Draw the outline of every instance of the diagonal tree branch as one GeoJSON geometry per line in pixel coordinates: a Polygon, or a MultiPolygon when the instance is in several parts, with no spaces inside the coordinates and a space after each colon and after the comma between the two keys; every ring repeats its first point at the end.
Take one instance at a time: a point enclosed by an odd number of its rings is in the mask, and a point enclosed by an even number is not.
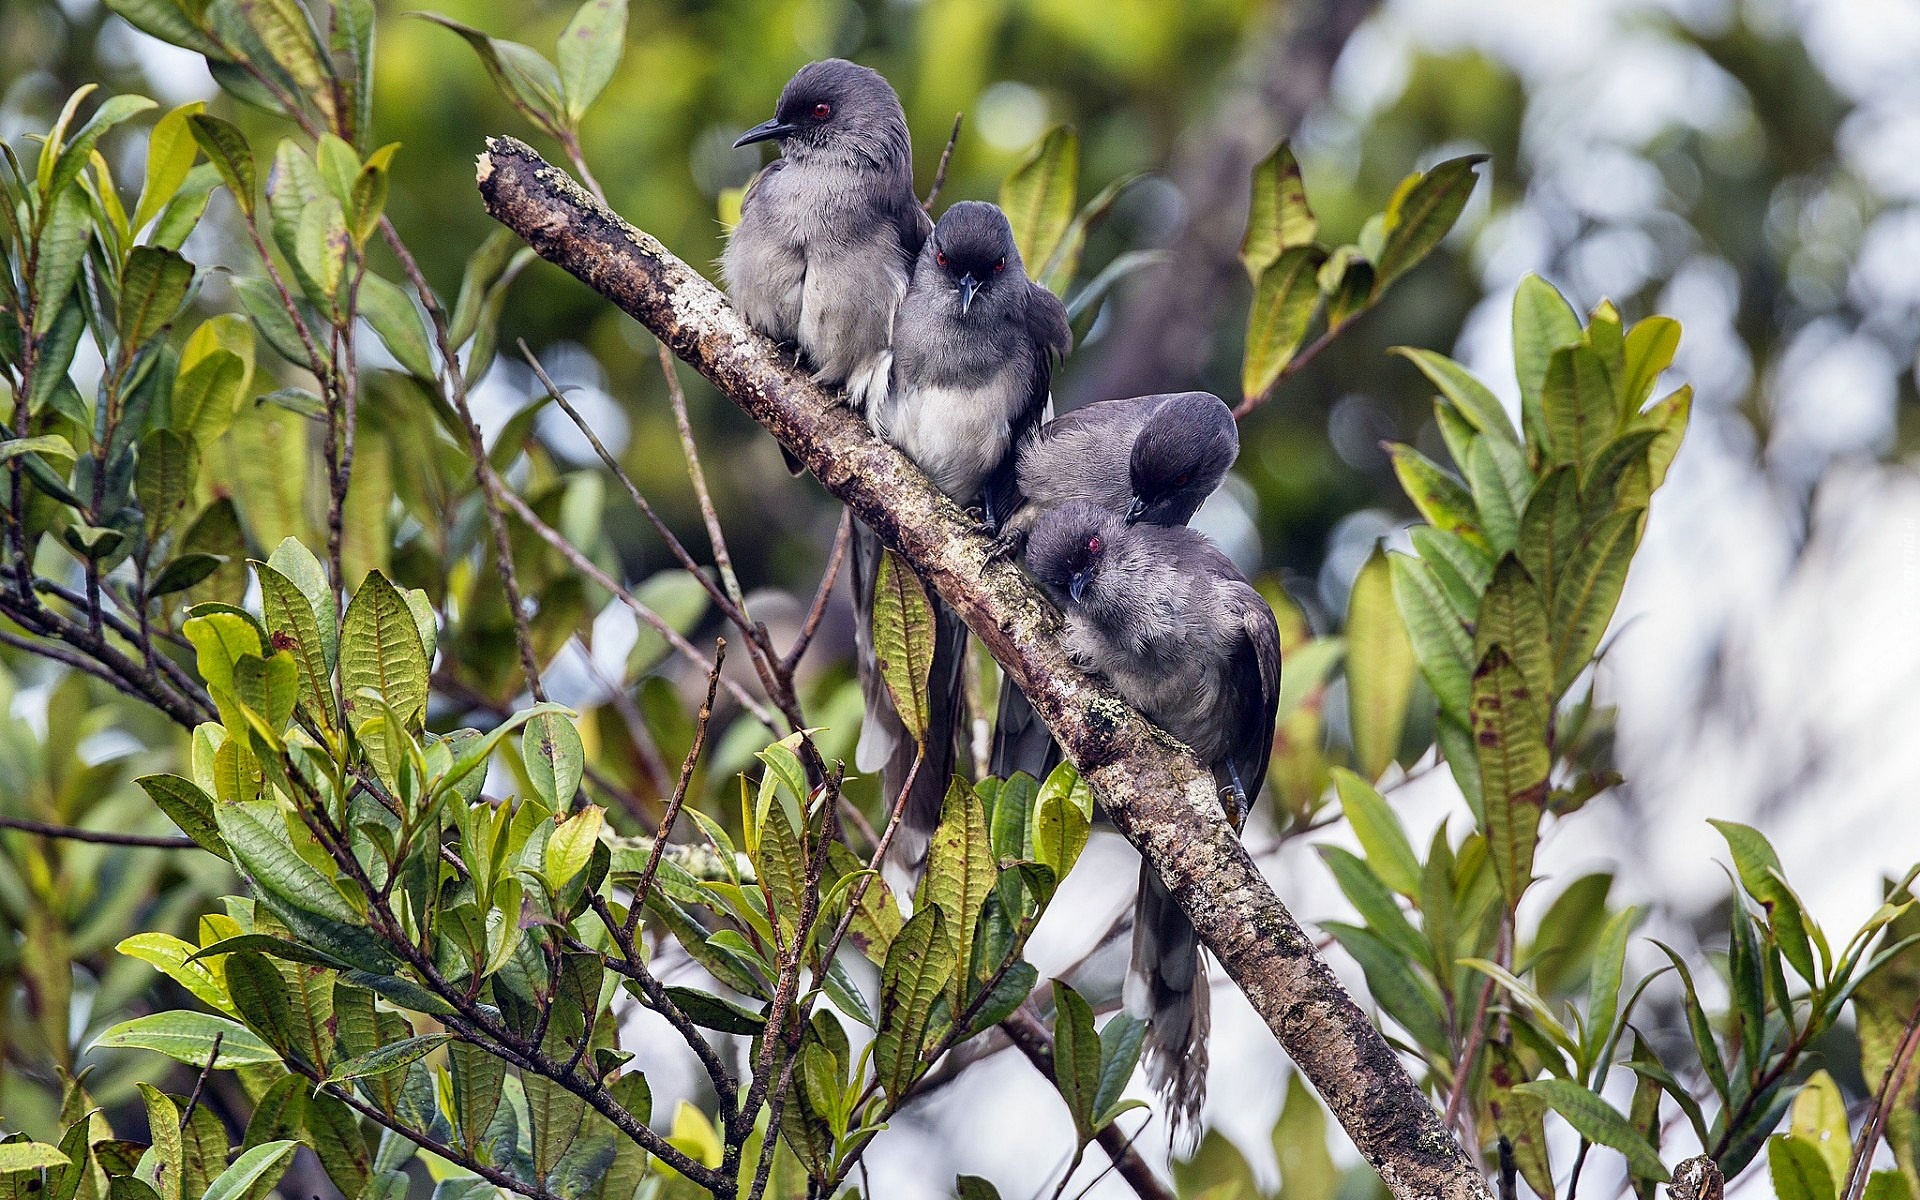
{"type": "Polygon", "coordinates": [[[478,164],[478,185],[490,214],[647,327],[771,434],[859,518],[899,551],[965,621],[1024,692],[1093,788],[1114,823],[1167,883],[1196,928],[1397,1198],[1490,1198],[1490,1190],[1376,1028],[1314,952],[1311,940],[1279,900],[1226,823],[1210,773],[1101,684],[1074,667],[1059,643],[1059,617],[1015,566],[989,560],[989,541],[894,448],[877,440],[851,411],[785,361],[772,343],[749,328],[714,286],[649,235],[623,222],[524,143],[506,137],[491,139],[478,164]]]}

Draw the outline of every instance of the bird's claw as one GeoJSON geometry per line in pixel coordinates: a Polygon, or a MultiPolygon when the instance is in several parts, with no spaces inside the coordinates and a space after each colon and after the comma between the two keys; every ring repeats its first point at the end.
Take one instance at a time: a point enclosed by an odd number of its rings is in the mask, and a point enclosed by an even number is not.
{"type": "MultiPolygon", "coordinates": [[[[1019,553],[1025,539],[1015,530],[1003,530],[994,540],[989,547],[987,561],[991,563],[1011,560],[1019,553]]],[[[989,529],[982,532],[991,532],[989,529]]]]}

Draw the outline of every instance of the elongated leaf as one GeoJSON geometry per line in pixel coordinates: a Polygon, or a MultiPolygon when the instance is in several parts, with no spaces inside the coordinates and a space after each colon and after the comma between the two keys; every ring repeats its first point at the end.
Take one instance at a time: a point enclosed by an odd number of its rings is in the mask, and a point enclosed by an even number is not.
{"type": "Polygon", "coordinates": [[[231,195],[246,216],[251,218],[255,208],[258,186],[255,164],[251,149],[241,131],[229,121],[200,112],[188,118],[192,136],[228,188],[231,195]]]}
{"type": "Polygon", "coordinates": [[[1545,606],[1532,580],[1516,556],[1509,554],[1501,558],[1482,596],[1476,619],[1473,654],[1481,662],[1495,645],[1504,649],[1531,694],[1540,704],[1547,704],[1553,693],[1552,649],[1545,606]]]}
{"type": "Polygon", "coordinates": [[[43,1142],[27,1141],[0,1143],[0,1176],[14,1173],[46,1170],[70,1165],[71,1159],[56,1146],[43,1142]]]}
{"type": "Polygon", "coordinates": [[[1350,594],[1346,630],[1346,674],[1355,764],[1361,776],[1377,779],[1398,753],[1417,668],[1411,642],[1394,602],[1390,569],[1384,550],[1377,545],[1355,578],[1350,594]]]}
{"type": "Polygon", "coordinates": [[[1535,274],[1524,277],[1516,290],[1513,315],[1513,339],[1516,373],[1521,390],[1524,427],[1529,445],[1544,451],[1549,440],[1541,403],[1550,361],[1555,350],[1581,341],[1581,326],[1576,312],[1554,286],[1535,274]]]}
{"type": "Polygon", "coordinates": [[[1288,143],[1282,142],[1254,168],[1249,216],[1239,255],[1251,278],[1258,282],[1263,272],[1289,249],[1311,246],[1318,234],[1318,223],[1307,202],[1299,165],[1288,143]]]}
{"type": "Polygon", "coordinates": [[[1805,980],[1815,981],[1814,956],[1803,908],[1797,896],[1784,879],[1784,869],[1773,847],[1757,829],[1733,821],[1710,819],[1710,823],[1727,842],[1744,890],[1767,910],[1770,926],[1783,954],[1805,980]]]}
{"type": "Polygon", "coordinates": [[[451,1035],[442,1033],[416,1036],[382,1046],[369,1052],[336,1064],[328,1073],[328,1080],[336,1082],[382,1074],[404,1068],[424,1058],[438,1047],[453,1040],[451,1035]]]}
{"type": "Polygon", "coordinates": [[[115,946],[118,952],[156,967],[202,1002],[229,1015],[236,1015],[221,976],[207,961],[195,959],[196,947],[173,935],[160,932],[145,932],[123,939],[115,946]]]}
{"type": "Polygon", "coordinates": [[[168,1011],[130,1020],[111,1027],[91,1044],[97,1048],[121,1048],[153,1051],[194,1067],[204,1068],[213,1052],[216,1036],[220,1038],[218,1058],[214,1059],[215,1069],[231,1069],[240,1066],[280,1062],[278,1054],[248,1028],[224,1017],[189,1011],[168,1011]]]}
{"type": "Polygon", "coordinates": [[[57,196],[81,174],[100,139],[110,129],[137,114],[156,107],[155,101],[141,96],[126,94],[111,97],[104,101],[84,125],[60,147],[49,178],[43,185],[43,195],[57,196]]]}
{"type": "Polygon", "coordinates": [[[1399,820],[1385,800],[1366,780],[1343,768],[1333,768],[1332,773],[1340,798],[1342,810],[1365,852],[1368,866],[1388,888],[1410,898],[1418,896],[1421,874],[1420,864],[1399,820]]]}
{"type": "Polygon", "coordinates": [[[1077,133],[1068,125],[1052,127],[1030,153],[1002,182],[999,201],[1012,229],[1021,258],[1033,271],[1041,271],[1049,263],[1072,223],[1077,202],[1080,151],[1077,133]]]}
{"type": "Polygon", "coordinates": [[[564,106],[561,95],[561,82],[556,68],[535,50],[520,43],[491,37],[474,28],[438,14],[422,12],[418,15],[458,34],[474,48],[488,72],[513,101],[528,110],[528,115],[547,130],[557,135],[564,106]]]}
{"type": "Polygon", "coordinates": [[[253,565],[261,586],[264,618],[274,649],[289,653],[296,665],[300,707],[308,717],[326,730],[334,727],[332,673],[326,657],[327,639],[316,620],[312,605],[298,586],[269,564],[255,561],[253,565]]]}
{"type": "Polygon", "coordinates": [[[1452,611],[1427,563],[1407,555],[1392,552],[1388,557],[1394,596],[1422,671],[1445,712],[1465,725],[1468,710],[1474,661],[1472,636],[1452,611]]]}
{"type": "Polygon", "coordinates": [[[1549,441],[1550,461],[1555,464],[1572,464],[1586,470],[1619,427],[1620,421],[1612,381],[1603,362],[1593,350],[1576,344],[1552,352],[1541,390],[1542,413],[1549,441]]]}
{"type": "Polygon", "coordinates": [[[203,848],[224,858],[231,858],[231,853],[219,832],[214,815],[214,800],[191,781],[178,776],[162,774],[141,777],[136,781],[154,802],[183,832],[203,848]]]}
{"type": "Polygon", "coordinates": [[[522,729],[522,753],[534,790],[551,809],[559,810],[571,807],[584,773],[585,753],[578,731],[568,717],[553,711],[533,716],[522,729]]]}
{"type": "MultiPolygon", "coordinates": [[[[69,189],[55,195],[48,203],[51,207],[39,239],[39,250],[30,284],[36,303],[32,331],[38,337],[47,336],[66,309],[65,301],[79,274],[93,230],[86,203],[79,189],[69,189]]],[[[52,393],[52,380],[43,381],[37,372],[33,395],[46,396],[52,393]]]]}
{"type": "Polygon", "coordinates": [[[1056,1020],[1052,1067],[1055,1083],[1073,1118],[1080,1138],[1083,1142],[1094,1134],[1101,1067],[1101,1044],[1095,1029],[1093,1012],[1085,999],[1063,982],[1056,980],[1053,986],[1056,1020]]]}
{"type": "Polygon", "coordinates": [[[1325,259],[1325,252],[1315,245],[1288,247],[1258,273],[1249,313],[1243,361],[1242,396],[1253,397],[1267,394],[1296,355],[1309,330],[1319,299],[1318,272],[1325,259]]]}
{"type": "Polygon", "coordinates": [[[122,277],[119,299],[118,327],[124,353],[140,346],[170,325],[186,298],[194,277],[194,266],[174,251],[154,246],[138,246],[130,255],[122,277]]]}
{"type": "Polygon", "coordinates": [[[1070,763],[1062,762],[1051,772],[1038,793],[1033,804],[1031,840],[1034,859],[1050,871],[1056,885],[1071,869],[1089,838],[1092,815],[1092,792],[1070,763]]]}
{"type": "Polygon", "coordinates": [[[584,869],[591,859],[601,831],[604,827],[604,809],[594,805],[587,805],[575,812],[556,815],[554,828],[546,841],[543,865],[543,871],[549,883],[556,891],[562,888],[584,869]]]}
{"type": "Polygon", "coordinates": [[[934,619],[930,602],[919,578],[895,553],[884,550],[874,589],[872,620],[876,665],[905,728],[917,740],[925,739],[929,717],[928,681],[935,645],[934,619]]]}
{"type": "Polygon", "coordinates": [[[954,949],[943,911],[937,906],[927,906],[905,923],[888,948],[880,992],[880,1029],[873,1044],[876,1077],[889,1097],[897,1102],[925,1069],[922,1053],[931,1032],[929,1025],[933,1009],[956,968],[954,949]]]}
{"type": "Polygon", "coordinates": [[[1588,1140],[1621,1152],[1636,1177],[1664,1181],[1670,1177],[1652,1146],[1619,1113],[1593,1092],[1573,1081],[1564,1079],[1545,1079],[1518,1085],[1514,1091],[1537,1096],[1548,1104],[1588,1140]]]}
{"type": "Polygon", "coordinates": [[[1563,692],[1586,666],[1611,620],[1623,590],[1644,515],[1643,508],[1615,512],[1587,532],[1572,556],[1566,575],[1553,597],[1553,622],[1557,633],[1554,676],[1555,690],[1563,692]]]}
{"type": "Polygon", "coordinates": [[[428,665],[415,621],[405,599],[380,572],[370,572],[350,603],[344,617],[341,651],[342,686],[349,719],[357,731],[380,710],[362,694],[371,690],[415,729],[426,708],[428,665]]]}
{"type": "Polygon", "coordinates": [[[366,319],[391,354],[408,373],[428,384],[435,384],[438,378],[427,332],[419,312],[407,292],[379,275],[369,272],[361,278],[358,300],[360,315],[366,319]]]}
{"type": "Polygon", "coordinates": [[[560,36],[556,51],[558,73],[569,119],[576,124],[612,78],[622,55],[627,29],[628,5],[626,0],[585,0],[560,36]]]}
{"type": "Polygon", "coordinates": [[[1414,347],[1399,346],[1392,350],[1414,364],[1466,418],[1480,433],[1498,436],[1511,443],[1518,443],[1518,436],[1501,403],[1490,390],[1462,366],[1451,359],[1432,351],[1414,347]]]}
{"type": "Polygon", "coordinates": [[[1488,159],[1486,154],[1471,154],[1442,162],[1424,173],[1409,177],[1396,191],[1385,212],[1383,245],[1376,259],[1373,294],[1376,298],[1402,275],[1422,261],[1453,227],[1478,181],[1473,169],[1488,159]]]}
{"type": "Polygon", "coordinates": [[[1638,322],[1626,333],[1624,341],[1624,372],[1618,381],[1623,420],[1635,416],[1651,395],[1661,373],[1671,365],[1680,341],[1681,329],[1679,322],[1665,316],[1652,316],[1638,322]]]}
{"type": "Polygon", "coordinates": [[[1485,545],[1472,496],[1461,483],[1411,446],[1396,443],[1388,448],[1396,475],[1403,489],[1424,518],[1436,528],[1485,545]]]}
{"type": "Polygon", "coordinates": [[[158,121],[149,135],[143,187],[130,225],[136,230],[144,228],[184,184],[198,151],[188,122],[190,117],[204,110],[205,102],[195,101],[171,110],[158,121]]]}
{"type": "Polygon", "coordinates": [[[298,1143],[291,1140],[279,1140],[260,1144],[242,1153],[208,1188],[202,1200],[266,1200],[290,1164],[298,1143]]]}
{"type": "Polygon", "coordinates": [[[947,928],[954,936],[954,958],[959,967],[952,975],[949,988],[950,1007],[957,1013],[963,1008],[968,987],[967,967],[972,961],[976,927],[982,907],[999,877],[984,808],[977,794],[957,777],[950,782],[940,818],[929,844],[925,869],[915,906],[933,905],[945,911],[947,928]]]}
{"type": "Polygon", "coordinates": [[[1551,758],[1546,745],[1546,699],[1534,693],[1504,648],[1496,645],[1484,656],[1473,680],[1471,726],[1482,783],[1482,800],[1491,857],[1509,907],[1516,905],[1532,879],[1532,867],[1540,819],[1545,807],[1551,758]]]}
{"type": "Polygon", "coordinates": [[[1818,1146],[1795,1134],[1780,1134],[1767,1139],[1769,1177],[1776,1197],[1780,1200],[1836,1200],[1835,1177],[1818,1146]]]}

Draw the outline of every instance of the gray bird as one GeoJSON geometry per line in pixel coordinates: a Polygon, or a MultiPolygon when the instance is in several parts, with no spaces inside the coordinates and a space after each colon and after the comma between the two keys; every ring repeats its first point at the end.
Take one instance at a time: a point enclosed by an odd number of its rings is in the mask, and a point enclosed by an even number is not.
{"type": "Polygon", "coordinates": [[[911,143],[901,104],[889,83],[875,71],[837,58],[807,64],[785,85],[774,117],[741,135],[735,147],[778,139],[783,154],[752,180],[720,263],[731,298],[751,325],[777,341],[797,346],[822,384],[845,388],[851,406],[862,412],[885,391],[895,310],[906,292],[911,269],[932,225],[913,192],[911,143]]]}
{"type": "MultiPolygon", "coordinates": [[[[1163,526],[1183,526],[1220,483],[1238,455],[1237,427],[1228,404],[1208,392],[1185,392],[1106,400],[1083,406],[1048,422],[1020,446],[1011,494],[999,500],[1005,509],[996,553],[1014,554],[1041,513],[1073,501],[1087,501],[1129,522],[1163,526]]],[[[1002,684],[990,772],[1003,779],[1020,770],[1042,780],[1061,761],[1057,745],[1017,685],[1002,684]]]]}
{"type": "MultiPolygon", "coordinates": [[[[1213,771],[1238,827],[1265,780],[1277,712],[1281,671],[1279,630],[1270,607],[1226,556],[1197,530],[1133,524],[1093,504],[1078,501],[1047,511],[1035,523],[1026,548],[1026,566],[1061,607],[1065,618],[1064,647],[1083,668],[1103,675],[1153,723],[1188,745],[1213,771]]],[[[1170,1108],[1170,1132],[1190,1136],[1204,1100],[1209,1024],[1207,979],[1193,926],[1158,877],[1144,863],[1125,998],[1129,1011],[1149,1020],[1143,1052],[1149,1078],[1170,1108]]]]}
{"type": "MultiPolygon", "coordinates": [[[[1072,347],[1066,309],[1053,294],[1028,278],[1006,217],[996,205],[964,201],[947,209],[923,247],[895,321],[890,387],[868,412],[874,431],[906,453],[940,490],[962,507],[975,507],[998,478],[1012,476],[1013,451],[1037,427],[1046,408],[1052,368],[1072,347]]],[[[936,639],[929,687],[931,716],[924,761],[914,781],[895,846],[898,861],[916,865],[939,818],[946,787],[964,740],[963,672],[967,631],[956,615],[936,601],[936,639]]],[[[863,770],[880,772],[883,797],[896,797],[913,765],[914,747],[875,671],[863,672],[867,710],[855,763],[863,770]]],[[[862,527],[856,540],[857,647],[866,661],[871,648],[870,602],[879,556],[878,538],[862,527]]],[[[995,519],[991,504],[983,504],[989,526],[995,519]]]]}

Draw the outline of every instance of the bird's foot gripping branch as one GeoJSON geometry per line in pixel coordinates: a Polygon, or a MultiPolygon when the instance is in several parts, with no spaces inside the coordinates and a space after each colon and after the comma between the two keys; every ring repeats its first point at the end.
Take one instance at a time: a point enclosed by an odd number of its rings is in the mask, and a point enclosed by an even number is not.
{"type": "Polygon", "coordinates": [[[479,161],[478,184],[490,214],[524,238],[537,253],[572,273],[634,317],[770,433],[832,493],[897,551],[965,622],[1026,694],[1115,822],[1167,884],[1204,939],[1396,1197],[1488,1196],[1487,1185],[1379,1033],[1337,981],[1234,836],[1219,807],[1211,774],[1189,754],[1176,750],[1110,691],[1078,670],[1057,643],[1056,614],[1015,567],[992,559],[990,542],[897,451],[870,436],[864,424],[748,327],[712,284],[649,235],[627,224],[523,143],[497,137],[479,161]]]}

